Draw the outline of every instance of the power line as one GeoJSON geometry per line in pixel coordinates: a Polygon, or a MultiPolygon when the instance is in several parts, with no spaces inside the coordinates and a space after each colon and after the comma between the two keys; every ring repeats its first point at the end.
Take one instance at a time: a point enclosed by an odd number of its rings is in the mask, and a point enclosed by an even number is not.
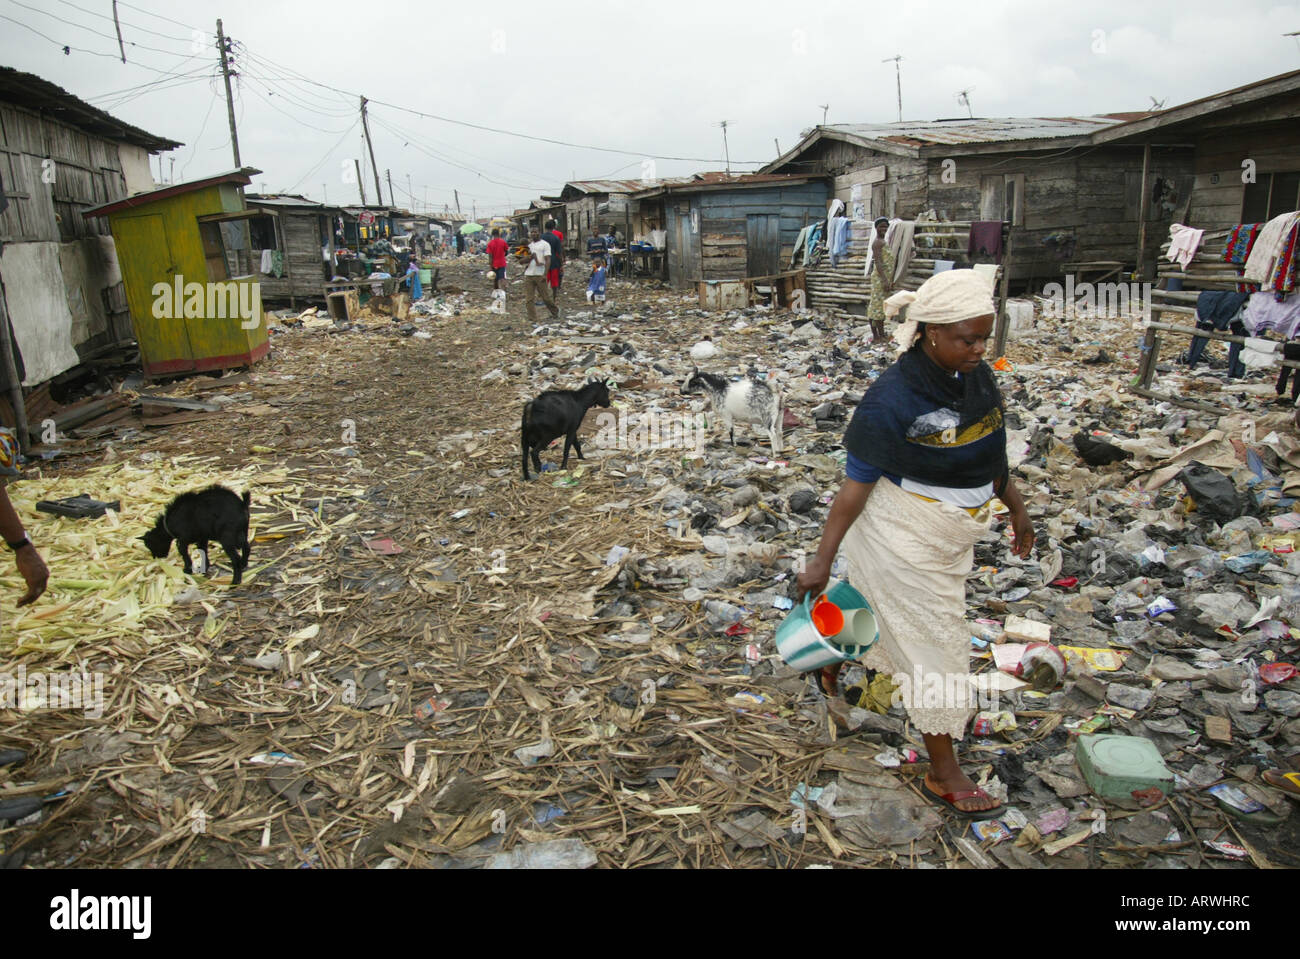
{"type": "Polygon", "coordinates": [[[290,187],[281,192],[290,193],[300,185],[305,180],[316,172],[335,152],[344,141],[355,129],[360,120],[354,119],[354,121],[349,129],[345,131],[324,156],[312,168],[290,187]]]}
{"type": "Polygon", "coordinates": [[[185,37],[181,38],[162,33],[122,20],[114,21],[113,17],[84,8],[67,0],[59,0],[59,2],[85,13],[112,22],[120,22],[122,26],[128,26],[133,29],[148,33],[168,39],[184,42],[190,42],[191,37],[185,37]]]}
{"type": "MultiPolygon", "coordinates": [[[[495,160],[477,155],[457,148],[457,152],[470,159],[477,160],[482,163],[487,163],[529,177],[534,175],[529,171],[513,167],[495,160]]],[[[432,148],[418,137],[390,122],[384,124],[386,129],[391,133],[401,136],[409,142],[423,142],[426,147],[432,148]]],[[[537,179],[538,184],[543,184],[535,188],[544,190],[548,186],[539,179],[537,179]]],[[[477,173],[473,168],[461,166],[462,169],[477,173]]],[[[382,121],[376,118],[377,123],[382,121]]]]}
{"type": "Polygon", "coordinates": [[[142,93],[152,87],[162,84],[168,84],[178,80],[201,79],[208,75],[209,66],[202,66],[188,73],[164,77],[106,93],[84,98],[87,102],[94,103],[102,101],[113,100],[124,96],[129,98],[131,94],[138,92],[142,93]]]}
{"type": "MultiPolygon", "coordinates": [[[[429,156],[449,165],[469,172],[486,181],[494,184],[528,192],[537,189],[545,189],[545,187],[539,187],[529,186],[497,180],[479,171],[441,155],[425,146],[415,139],[407,139],[407,143],[429,156]]],[[[403,134],[383,121],[376,118],[376,123],[393,134],[399,136],[403,136],[403,134]]]]}
{"type": "Polygon", "coordinates": [[[166,90],[176,89],[200,81],[211,78],[209,74],[191,76],[180,79],[165,79],[156,81],[156,86],[152,85],[147,89],[112,100],[93,104],[99,109],[112,112],[149,94],[166,90]]]}
{"type": "Polygon", "coordinates": [[[84,48],[76,47],[68,44],[64,44],[45,34],[28,24],[0,13],[0,19],[6,20],[24,28],[51,42],[62,49],[66,56],[74,51],[112,59],[118,59],[118,54],[112,53],[104,53],[84,48]]]}
{"type": "Polygon", "coordinates": [[[156,18],[162,20],[193,30],[195,29],[191,25],[180,22],[160,14],[133,5],[120,0],[121,6],[129,8],[156,18]]]}
{"type": "MultiPolygon", "coordinates": [[[[14,0],[8,0],[14,5],[49,17],[63,24],[81,29],[96,35],[116,42],[117,38],[113,35],[101,32],[83,24],[60,17],[48,11],[14,0]]],[[[181,56],[171,51],[134,42],[128,41],[129,45],[135,48],[153,51],[172,56],[181,56]]]]}
{"type": "MultiPolygon", "coordinates": [[[[339,134],[340,130],[327,130],[317,127],[305,122],[289,113],[281,109],[260,93],[251,83],[248,90],[277,112],[289,118],[300,125],[309,129],[329,135],[339,134]]],[[[243,93],[243,86],[241,82],[240,87],[240,92],[243,93]]],[[[240,120],[242,124],[242,112],[240,120]]]]}
{"type": "MultiPolygon", "coordinates": [[[[719,162],[717,158],[683,157],[662,155],[645,152],[581,144],[507,130],[424,112],[367,97],[368,102],[425,118],[492,133],[573,148],[660,160],[687,162],[714,163],[719,162]]],[[[299,74],[306,83],[350,97],[358,97],[362,94],[353,93],[299,74]]],[[[733,162],[748,165],[760,165],[768,161],[738,161],[733,162]]]]}

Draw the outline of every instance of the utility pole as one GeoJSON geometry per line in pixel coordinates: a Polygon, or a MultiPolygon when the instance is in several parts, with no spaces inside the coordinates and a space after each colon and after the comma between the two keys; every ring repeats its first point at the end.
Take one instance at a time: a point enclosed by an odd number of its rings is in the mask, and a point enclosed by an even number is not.
{"type": "Polygon", "coordinates": [[[228,57],[229,49],[229,42],[224,34],[222,20],[218,17],[217,22],[218,46],[221,54],[221,65],[223,73],[228,112],[228,118],[235,169],[242,168],[239,149],[230,80],[231,74],[228,57]]]}
{"type": "Polygon", "coordinates": [[[324,204],[328,204],[328,196],[327,183],[322,183],[324,200],[324,204]]]}
{"type": "Polygon", "coordinates": [[[360,102],[361,116],[364,134],[369,154],[371,167],[374,174],[377,199],[377,204],[382,205],[382,192],[373,150],[368,123],[366,108],[367,101],[365,97],[361,95],[360,102]]]}
{"type": "Polygon", "coordinates": [[[453,189],[457,215],[461,212],[460,202],[459,200],[458,191],[453,189]]]}
{"type": "Polygon", "coordinates": [[[900,54],[894,57],[884,59],[881,63],[895,61],[898,96],[898,122],[902,122],[901,80],[901,69],[900,62],[902,58],[900,54]]]}
{"type": "Polygon", "coordinates": [[[366,206],[366,200],[364,188],[364,181],[361,174],[360,161],[354,158],[354,165],[356,170],[357,180],[359,188],[362,207],[366,206]]]}
{"type": "Polygon", "coordinates": [[[781,156],[781,151],[779,145],[779,140],[776,138],[774,138],[774,143],[776,150],[776,156],[779,157],[781,156]]]}
{"type": "Polygon", "coordinates": [[[408,188],[407,192],[409,200],[414,207],[415,204],[415,198],[413,194],[411,179],[409,172],[407,175],[408,184],[408,188]]]}
{"type": "Polygon", "coordinates": [[[391,175],[391,170],[386,169],[386,176],[389,188],[390,196],[390,205],[397,206],[393,189],[391,175]]]}
{"type": "Polygon", "coordinates": [[[121,61],[124,65],[126,61],[119,20],[118,19],[117,0],[113,0],[112,5],[112,9],[117,38],[119,43],[119,48],[121,61]]]}

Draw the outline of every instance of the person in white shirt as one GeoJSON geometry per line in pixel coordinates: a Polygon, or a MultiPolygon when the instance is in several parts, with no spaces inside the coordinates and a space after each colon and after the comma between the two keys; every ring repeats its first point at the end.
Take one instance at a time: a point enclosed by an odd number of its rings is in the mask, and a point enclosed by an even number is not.
{"type": "Polygon", "coordinates": [[[524,273],[525,288],[524,292],[528,319],[531,323],[537,321],[536,300],[540,297],[553,319],[560,315],[547,280],[551,259],[551,245],[541,239],[540,231],[535,228],[530,231],[529,257],[524,273]]]}

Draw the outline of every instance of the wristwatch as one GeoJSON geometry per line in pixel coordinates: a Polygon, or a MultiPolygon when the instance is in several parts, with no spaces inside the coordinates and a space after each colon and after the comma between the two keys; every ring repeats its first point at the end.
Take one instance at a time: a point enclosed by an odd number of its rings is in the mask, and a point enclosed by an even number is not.
{"type": "Polygon", "coordinates": [[[6,545],[12,550],[16,552],[17,551],[25,546],[32,545],[30,539],[25,535],[21,540],[15,541],[6,541],[6,545]]]}

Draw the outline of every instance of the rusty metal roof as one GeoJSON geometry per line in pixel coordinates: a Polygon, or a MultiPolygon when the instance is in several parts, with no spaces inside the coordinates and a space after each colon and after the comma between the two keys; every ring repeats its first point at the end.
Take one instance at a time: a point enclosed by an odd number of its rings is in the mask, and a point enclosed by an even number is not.
{"type": "Polygon", "coordinates": [[[835,124],[817,128],[827,132],[845,134],[857,139],[882,141],[907,146],[983,144],[1086,136],[1104,128],[1150,115],[1148,111],[1059,118],[962,118],[923,122],[908,121],[884,124],[835,124]]]}
{"type": "Polygon", "coordinates": [[[32,74],[19,71],[9,67],[0,67],[0,101],[40,112],[86,133],[139,146],[152,154],[177,148],[181,142],[151,134],[135,126],[122,121],[82,100],[52,83],[32,74]]]}
{"type": "Polygon", "coordinates": [[[765,185],[798,184],[826,178],[821,175],[797,174],[765,174],[761,173],[731,174],[720,172],[708,172],[687,177],[667,178],[632,195],[643,199],[662,194],[700,191],[716,189],[757,187],[765,185]]]}

